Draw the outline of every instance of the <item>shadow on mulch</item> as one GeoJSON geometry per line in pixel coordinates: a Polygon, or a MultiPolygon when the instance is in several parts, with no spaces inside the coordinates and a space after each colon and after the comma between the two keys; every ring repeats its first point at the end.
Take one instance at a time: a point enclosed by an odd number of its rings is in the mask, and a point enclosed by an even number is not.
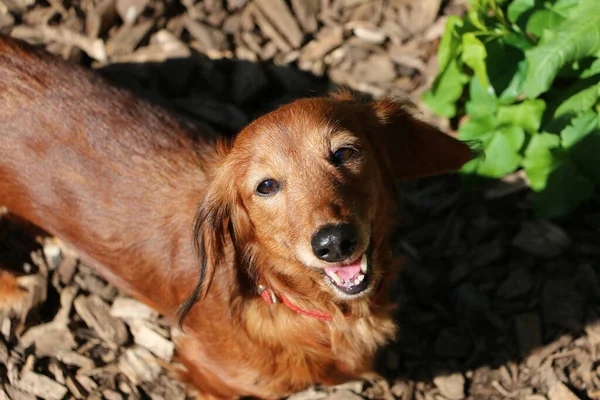
{"type": "MultiPolygon", "coordinates": [[[[596,243],[600,228],[600,212],[592,207],[584,208],[576,215],[560,223],[568,239],[550,239],[545,255],[543,245],[536,244],[538,231],[531,228],[530,192],[523,190],[488,200],[483,189],[465,190],[456,174],[404,183],[404,221],[397,237],[397,253],[408,258],[394,295],[400,304],[397,317],[401,329],[399,340],[382,350],[378,364],[380,372],[388,378],[402,377],[428,381],[439,374],[470,370],[487,366],[495,368],[510,361],[521,362],[536,348],[558,339],[565,333],[579,334],[596,315],[594,309],[600,300],[596,274],[599,269],[600,249],[596,243]],[[528,239],[533,247],[527,248],[528,239]]],[[[323,94],[335,86],[328,81],[294,69],[269,64],[261,65],[243,61],[220,60],[212,61],[198,55],[188,59],[172,60],[163,63],[110,65],[99,71],[113,83],[128,88],[142,97],[207,123],[218,132],[231,136],[254,118],[296,98],[323,94]]],[[[25,239],[20,246],[29,244],[25,239]]]]}

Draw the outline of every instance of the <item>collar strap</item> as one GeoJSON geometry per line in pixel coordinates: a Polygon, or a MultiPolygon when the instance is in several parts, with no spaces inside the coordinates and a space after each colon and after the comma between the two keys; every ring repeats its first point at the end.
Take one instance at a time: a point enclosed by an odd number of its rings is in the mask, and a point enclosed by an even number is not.
{"type": "MultiPolygon", "coordinates": [[[[321,312],[315,311],[308,311],[298,307],[290,302],[287,298],[282,295],[280,295],[282,303],[292,310],[301,314],[317,319],[324,321],[332,321],[333,317],[329,314],[321,312]]],[[[269,289],[262,285],[258,285],[258,293],[265,301],[269,305],[277,303],[277,298],[272,290],[269,289]]],[[[383,286],[382,281],[381,280],[378,285],[377,291],[375,296],[372,300],[373,305],[381,295],[383,286]]]]}
{"type": "MultiPolygon", "coordinates": [[[[308,311],[298,307],[293,304],[284,296],[280,296],[282,303],[292,310],[301,314],[317,319],[324,321],[332,321],[333,317],[329,314],[316,311],[308,311]]],[[[269,289],[265,288],[263,285],[259,285],[258,290],[259,294],[265,301],[269,305],[277,303],[277,298],[273,292],[269,289]]]]}
{"type": "MultiPolygon", "coordinates": [[[[289,309],[295,311],[300,314],[323,321],[333,321],[333,317],[329,314],[317,311],[308,311],[301,308],[293,304],[284,296],[280,295],[282,303],[286,305],[289,309]]],[[[263,299],[269,305],[277,303],[277,298],[271,289],[267,289],[264,285],[258,285],[258,293],[263,299]]],[[[383,281],[380,280],[375,295],[372,300],[372,305],[374,305],[381,295],[383,291],[383,281]]]]}

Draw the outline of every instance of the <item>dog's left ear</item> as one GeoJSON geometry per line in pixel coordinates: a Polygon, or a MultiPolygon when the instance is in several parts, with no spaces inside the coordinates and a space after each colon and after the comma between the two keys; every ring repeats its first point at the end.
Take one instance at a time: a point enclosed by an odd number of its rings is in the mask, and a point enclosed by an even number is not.
{"type": "Polygon", "coordinates": [[[367,128],[370,142],[395,178],[403,180],[431,176],[458,170],[473,157],[471,149],[464,143],[419,120],[411,115],[404,104],[388,99],[383,99],[369,104],[368,124],[367,128]]]}
{"type": "Polygon", "coordinates": [[[252,230],[252,226],[235,186],[234,181],[236,170],[235,166],[231,165],[227,156],[229,149],[226,144],[219,143],[217,150],[219,162],[216,163],[211,172],[207,174],[208,183],[204,197],[199,204],[194,224],[193,235],[194,246],[200,262],[200,275],[196,287],[185,302],[179,308],[180,327],[184,318],[194,304],[205,297],[208,292],[216,270],[223,264],[228,242],[230,240],[236,253],[243,252],[252,230]]]}

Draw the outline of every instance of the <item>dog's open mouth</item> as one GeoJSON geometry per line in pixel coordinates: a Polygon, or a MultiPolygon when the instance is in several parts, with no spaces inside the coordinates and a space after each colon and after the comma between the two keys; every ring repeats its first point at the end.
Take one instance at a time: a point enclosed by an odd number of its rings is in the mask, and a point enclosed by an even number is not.
{"type": "Polygon", "coordinates": [[[352,264],[332,266],[324,268],[325,274],[333,285],[342,292],[349,295],[356,295],[367,289],[369,285],[369,268],[367,254],[365,253],[352,264]]]}

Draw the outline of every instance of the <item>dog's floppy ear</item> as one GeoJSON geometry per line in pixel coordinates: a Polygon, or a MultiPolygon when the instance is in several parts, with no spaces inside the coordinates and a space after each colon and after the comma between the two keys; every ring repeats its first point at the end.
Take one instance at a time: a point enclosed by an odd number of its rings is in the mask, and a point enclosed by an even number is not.
{"type": "Polygon", "coordinates": [[[186,301],[179,308],[179,322],[181,327],[184,318],[196,302],[205,297],[209,289],[217,267],[223,260],[224,252],[227,246],[227,239],[231,238],[235,251],[239,251],[248,240],[251,229],[251,224],[234,184],[235,167],[228,161],[227,155],[229,148],[228,144],[220,143],[217,148],[219,163],[218,161],[208,177],[209,181],[205,194],[199,205],[195,219],[193,233],[194,246],[200,262],[200,275],[196,286],[186,301]]]}
{"type": "Polygon", "coordinates": [[[441,174],[460,169],[464,164],[472,159],[473,155],[468,145],[444,133],[432,126],[413,117],[404,104],[388,99],[384,99],[368,104],[369,112],[367,131],[371,144],[390,172],[398,179],[410,179],[441,174]]]}

